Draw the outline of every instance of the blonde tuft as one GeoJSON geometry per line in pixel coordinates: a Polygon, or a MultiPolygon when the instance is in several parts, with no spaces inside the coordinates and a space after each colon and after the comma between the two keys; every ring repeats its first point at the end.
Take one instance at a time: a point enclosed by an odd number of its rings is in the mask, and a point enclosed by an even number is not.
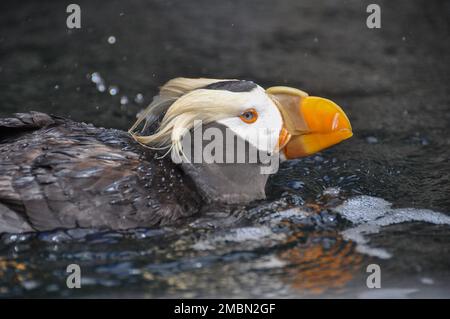
{"type": "Polygon", "coordinates": [[[183,155],[181,144],[182,137],[188,130],[195,129],[194,125],[195,121],[201,121],[202,124],[207,124],[227,117],[239,115],[239,96],[232,92],[221,90],[210,90],[202,88],[213,83],[228,80],[201,78],[196,79],[186,78],[176,78],[167,82],[160,90],[159,95],[155,96],[151,104],[143,111],[138,116],[137,120],[129,131],[133,138],[140,143],[153,149],[168,149],[167,154],[173,149],[178,154],[183,155]],[[145,136],[138,134],[139,128],[143,123],[142,131],[156,123],[163,113],[164,115],[163,119],[153,134],[145,136]],[[237,103],[229,104],[231,94],[237,103]]]}

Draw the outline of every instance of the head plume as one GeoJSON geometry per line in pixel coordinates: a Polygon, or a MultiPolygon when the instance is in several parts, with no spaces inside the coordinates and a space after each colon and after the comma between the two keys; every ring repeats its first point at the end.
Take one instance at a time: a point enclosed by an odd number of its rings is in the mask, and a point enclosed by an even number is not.
{"type": "Polygon", "coordinates": [[[195,129],[193,121],[200,120],[204,125],[220,119],[239,114],[238,102],[235,106],[229,104],[229,95],[234,93],[221,90],[216,90],[204,89],[210,84],[229,80],[201,78],[196,79],[188,78],[176,78],[169,81],[160,88],[159,94],[155,96],[151,104],[143,111],[138,116],[137,120],[129,131],[133,138],[140,143],[155,149],[168,149],[168,153],[173,147],[177,154],[182,153],[181,140],[186,130],[195,129]],[[143,123],[143,127],[140,132],[147,132],[148,128],[156,126],[153,132],[148,135],[139,135],[139,129],[143,123]]]}

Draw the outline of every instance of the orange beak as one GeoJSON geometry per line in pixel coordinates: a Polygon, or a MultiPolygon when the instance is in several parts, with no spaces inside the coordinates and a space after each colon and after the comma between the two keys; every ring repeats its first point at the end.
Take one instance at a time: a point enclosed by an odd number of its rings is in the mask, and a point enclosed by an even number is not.
{"type": "Polygon", "coordinates": [[[278,107],[283,118],[284,126],[280,133],[279,144],[279,149],[283,151],[286,159],[290,159],[308,156],[339,143],[344,140],[350,138],[353,134],[350,122],[343,110],[336,104],[328,99],[308,96],[305,92],[289,87],[272,87],[266,90],[266,91],[278,107]]]}

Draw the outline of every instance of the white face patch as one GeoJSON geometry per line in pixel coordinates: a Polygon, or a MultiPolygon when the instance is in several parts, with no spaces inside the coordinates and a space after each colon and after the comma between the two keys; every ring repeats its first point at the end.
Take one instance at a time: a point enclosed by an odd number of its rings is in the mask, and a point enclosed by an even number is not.
{"type": "Polygon", "coordinates": [[[217,122],[226,126],[242,139],[247,141],[258,150],[272,154],[276,149],[283,123],[281,115],[277,107],[272,100],[268,97],[263,88],[259,86],[249,92],[230,92],[230,103],[233,103],[233,95],[239,95],[239,99],[235,99],[241,104],[239,106],[242,113],[252,108],[257,112],[258,116],[257,120],[252,123],[247,123],[242,120],[239,115],[219,120],[217,122]]]}

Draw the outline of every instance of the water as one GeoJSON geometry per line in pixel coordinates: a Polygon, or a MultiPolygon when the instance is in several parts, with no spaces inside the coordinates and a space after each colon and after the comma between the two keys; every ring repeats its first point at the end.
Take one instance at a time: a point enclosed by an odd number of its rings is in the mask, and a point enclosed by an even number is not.
{"type": "Polygon", "coordinates": [[[210,208],[204,215],[187,220],[185,225],[176,228],[140,229],[117,232],[102,230],[58,230],[50,233],[0,236],[0,296],[149,297],[450,297],[450,202],[449,77],[445,59],[449,49],[446,2],[381,1],[383,26],[379,31],[365,28],[365,3],[325,1],[319,6],[313,1],[284,1],[276,6],[270,1],[259,1],[258,5],[232,1],[204,1],[196,6],[184,1],[135,1],[129,2],[113,1],[107,6],[82,1],[82,29],[66,30],[64,4],[18,3],[1,9],[0,30],[0,116],[31,109],[62,115],[100,126],[127,129],[163,82],[175,76],[202,76],[251,79],[262,85],[289,85],[334,100],[345,109],[353,125],[354,137],[340,145],[311,157],[282,164],[279,172],[270,178],[267,189],[268,199],[243,207],[210,208]],[[80,264],[82,271],[82,289],[67,289],[65,268],[72,263],[80,264]],[[381,265],[383,289],[368,289],[366,267],[373,263],[381,265]]]}
{"type": "Polygon", "coordinates": [[[2,288],[0,292],[3,296],[64,296],[87,297],[92,296],[115,297],[292,297],[406,297],[407,292],[413,297],[448,296],[448,259],[443,258],[448,251],[450,217],[432,211],[413,209],[391,209],[389,204],[380,198],[361,196],[346,201],[336,208],[318,212],[315,208],[299,207],[289,203],[290,199],[261,203],[249,209],[237,208],[230,211],[210,212],[199,218],[195,218],[182,228],[140,229],[119,232],[80,229],[21,235],[6,234],[1,237],[2,251],[0,270],[2,277],[2,288]],[[373,263],[380,264],[383,270],[383,292],[373,292],[365,287],[366,266],[373,263]],[[82,271],[82,289],[66,289],[66,266],[73,263],[80,264],[82,271]],[[391,225],[399,226],[388,242],[366,238],[370,234],[386,235],[383,230],[391,225]],[[411,231],[416,239],[423,239],[412,249],[405,249],[404,245],[410,245],[411,231]],[[432,255],[432,261],[415,255],[419,249],[421,254],[432,255]],[[423,223],[399,223],[398,216],[405,220],[427,222],[423,223]],[[360,216],[361,209],[366,209],[371,214],[360,216]],[[404,265],[405,258],[414,262],[404,265]],[[428,238],[431,232],[435,234],[433,239],[428,238]]]}

